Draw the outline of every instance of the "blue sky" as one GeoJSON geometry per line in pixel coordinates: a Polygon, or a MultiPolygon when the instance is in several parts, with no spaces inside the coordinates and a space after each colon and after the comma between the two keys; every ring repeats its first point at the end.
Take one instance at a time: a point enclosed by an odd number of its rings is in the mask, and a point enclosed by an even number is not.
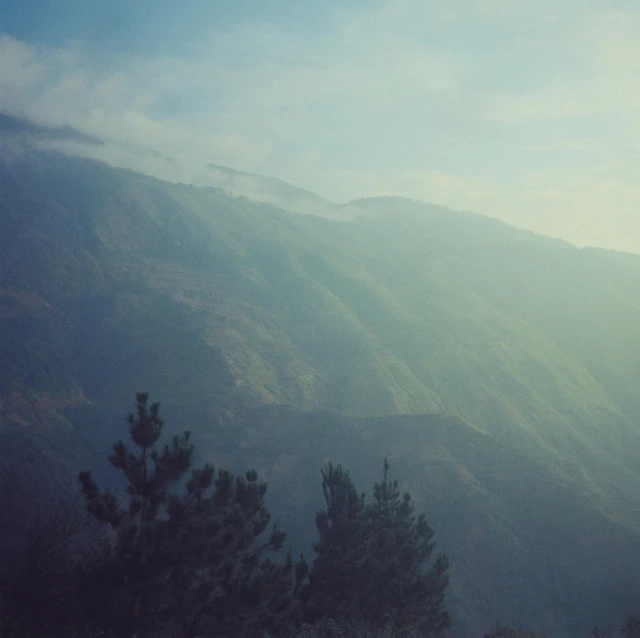
{"type": "Polygon", "coordinates": [[[572,241],[640,252],[640,6],[635,2],[483,0],[308,1],[124,0],[0,0],[0,110],[50,125],[69,125],[112,142],[99,151],[104,159],[171,179],[199,183],[202,165],[210,162],[281,178],[337,202],[370,195],[397,194],[491,215],[519,226],[572,241]],[[178,161],[160,167],[129,152],[133,146],[157,151],[178,161]]]}

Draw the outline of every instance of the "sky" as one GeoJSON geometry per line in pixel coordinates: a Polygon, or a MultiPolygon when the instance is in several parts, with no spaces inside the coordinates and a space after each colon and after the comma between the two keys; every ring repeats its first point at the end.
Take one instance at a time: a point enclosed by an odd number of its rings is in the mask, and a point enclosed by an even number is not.
{"type": "Polygon", "coordinates": [[[640,253],[640,2],[630,1],[551,0],[321,0],[0,0],[0,112],[50,126],[69,126],[110,143],[100,150],[102,159],[178,181],[198,183],[199,167],[210,163],[279,178],[338,203],[378,195],[400,195],[496,217],[517,226],[584,245],[595,245],[640,253]],[[170,174],[140,159],[140,148],[172,159],[170,174]]]}

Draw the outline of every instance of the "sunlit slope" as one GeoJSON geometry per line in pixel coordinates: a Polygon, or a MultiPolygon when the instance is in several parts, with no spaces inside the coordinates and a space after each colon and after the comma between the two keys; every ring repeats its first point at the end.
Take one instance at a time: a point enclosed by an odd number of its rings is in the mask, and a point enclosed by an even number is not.
{"type": "Polygon", "coordinates": [[[614,253],[581,251],[476,215],[462,214],[397,198],[363,200],[349,206],[363,212],[347,223],[291,214],[218,191],[170,184],[92,162],[50,155],[17,159],[4,163],[0,285],[4,290],[37,295],[48,305],[52,335],[65,353],[50,358],[51,376],[72,374],[79,384],[98,387],[117,371],[110,353],[121,351],[127,362],[136,352],[166,359],[166,366],[143,365],[143,378],[163,373],[169,382],[178,365],[201,371],[207,350],[221,352],[238,387],[262,401],[364,415],[427,412],[456,414],[523,447],[586,459],[603,454],[622,457],[636,450],[634,389],[640,380],[640,348],[635,331],[640,322],[640,259],[622,259],[614,253]],[[154,343],[162,343],[163,354],[154,353],[154,343]]]}
{"type": "Polygon", "coordinates": [[[605,283],[593,278],[593,254],[482,218],[396,200],[374,200],[376,211],[353,222],[335,224],[321,219],[289,216],[270,209],[254,210],[244,201],[230,200],[222,210],[208,209],[206,199],[221,195],[182,188],[178,200],[198,213],[211,230],[211,248],[221,261],[233,267],[222,277],[212,276],[185,290],[183,273],[149,264],[148,281],[165,295],[180,295],[195,307],[208,308],[207,339],[223,351],[237,382],[267,402],[291,403],[305,409],[320,408],[355,414],[441,412],[457,414],[511,442],[589,463],[593,456],[632,459],[637,439],[630,404],[621,402],[613,371],[621,354],[614,341],[607,349],[610,331],[582,311],[581,305],[617,286],[620,292],[605,312],[626,317],[613,339],[624,339],[625,373],[639,374],[629,367],[637,350],[630,325],[637,310],[635,298],[622,294],[631,276],[640,282],[635,264],[622,265],[614,255],[599,255],[609,269],[605,283]],[[583,352],[572,338],[579,323],[597,341],[593,350],[583,352]],[[563,299],[553,266],[559,260],[568,264],[568,272],[560,272],[568,295],[563,299]],[[560,318],[544,321],[553,316],[561,301],[560,318]],[[573,303],[577,317],[566,308],[573,303]]]}
{"type": "MultiPolygon", "coordinates": [[[[612,516],[607,502],[578,480],[570,480],[549,458],[537,460],[454,417],[431,415],[401,415],[372,418],[347,417],[328,413],[301,413],[286,407],[269,407],[232,418],[239,435],[244,458],[268,479],[274,505],[287,504],[277,510],[277,518],[298,538],[315,538],[312,518],[305,515],[323,506],[317,459],[346,465],[359,488],[369,494],[381,471],[381,459],[386,456],[402,488],[409,490],[435,530],[436,547],[451,557],[451,586],[447,596],[456,618],[453,637],[482,636],[485,630],[506,619],[523,626],[547,630],[549,636],[586,636],[595,623],[607,624],[627,608],[633,608],[640,564],[638,529],[612,516]]],[[[235,452],[226,455],[217,447],[217,462],[233,465],[235,452]]]]}
{"type": "Polygon", "coordinates": [[[346,463],[368,481],[385,453],[429,511],[442,546],[452,554],[456,613],[477,630],[500,618],[541,626],[547,609],[550,627],[578,626],[579,618],[561,618],[591,608],[598,619],[623,610],[622,593],[638,591],[634,548],[638,537],[640,349],[640,258],[598,250],[581,250],[488,219],[395,198],[350,203],[347,222],[293,214],[218,191],[170,184],[95,162],[24,151],[0,155],[0,444],[16,452],[0,455],[0,478],[31,476],[3,494],[3,522],[24,520],[23,494],[41,477],[56,476],[51,484],[75,491],[77,466],[96,453],[102,460],[122,433],[123,417],[136,390],[146,390],[161,401],[171,428],[190,427],[203,455],[241,469],[251,463],[270,480],[282,522],[299,544],[310,543],[319,469],[328,458],[346,463]]]}

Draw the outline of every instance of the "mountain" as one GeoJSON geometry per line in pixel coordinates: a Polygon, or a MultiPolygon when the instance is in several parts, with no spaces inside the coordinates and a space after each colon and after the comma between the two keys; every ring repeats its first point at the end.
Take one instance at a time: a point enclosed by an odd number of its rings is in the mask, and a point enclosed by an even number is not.
{"type": "Polygon", "coordinates": [[[240,470],[252,464],[271,482],[271,507],[297,547],[307,549],[313,539],[313,514],[320,503],[319,470],[330,459],[351,468],[360,490],[369,490],[387,455],[394,473],[425,507],[439,546],[452,557],[451,605],[458,621],[452,636],[478,635],[498,620],[548,628],[558,636],[585,635],[594,623],[614,623],[633,605],[640,587],[639,420],[640,345],[635,334],[640,321],[640,256],[577,248],[480,216],[398,198],[360,199],[335,212],[336,219],[292,212],[219,189],[172,184],[98,162],[14,144],[2,146],[0,163],[0,418],[3,547],[16,547],[30,508],[45,508],[55,492],[74,491],[76,471],[88,466],[109,477],[104,457],[123,432],[123,418],[137,389],[162,402],[169,429],[191,428],[202,457],[240,470]]]}
{"type": "Polygon", "coordinates": [[[146,174],[164,177],[171,182],[186,182],[205,187],[217,188],[234,197],[242,197],[259,202],[269,203],[289,212],[317,215],[332,219],[347,219],[360,212],[347,206],[338,206],[314,193],[287,183],[279,179],[237,170],[211,163],[204,165],[175,160],[159,152],[130,144],[119,144],[90,135],[68,126],[55,127],[8,115],[0,112],[0,144],[5,152],[21,153],[25,146],[47,151],[56,150],[69,155],[105,160],[116,166],[123,166],[146,174]]]}
{"type": "Polygon", "coordinates": [[[354,214],[348,206],[338,206],[314,193],[298,187],[293,186],[279,179],[231,169],[213,164],[209,164],[204,172],[199,175],[199,182],[203,185],[215,187],[237,197],[245,197],[253,201],[270,203],[286,211],[294,213],[315,215],[331,219],[342,220],[347,219],[354,214]]]}

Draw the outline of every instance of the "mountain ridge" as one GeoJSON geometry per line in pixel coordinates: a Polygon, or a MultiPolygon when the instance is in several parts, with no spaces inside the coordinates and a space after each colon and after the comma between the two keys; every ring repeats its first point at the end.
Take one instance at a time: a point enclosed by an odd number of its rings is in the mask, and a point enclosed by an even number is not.
{"type": "MultiPolygon", "coordinates": [[[[94,161],[30,149],[0,156],[0,359],[0,438],[17,453],[0,461],[0,475],[17,477],[22,463],[30,470],[29,486],[50,472],[70,491],[81,459],[93,465],[121,435],[122,416],[134,390],[145,390],[162,401],[174,429],[189,423],[206,456],[228,465],[255,464],[284,504],[279,514],[296,532],[296,545],[307,545],[313,519],[313,478],[328,458],[346,464],[360,480],[368,480],[385,454],[425,506],[452,559],[460,637],[500,620],[520,620],[569,636],[583,626],[615,620],[640,588],[633,550],[640,538],[640,515],[633,511],[639,490],[640,350],[634,331],[640,319],[640,258],[578,248],[474,214],[460,214],[431,205],[394,198],[368,201],[377,212],[339,221],[289,213],[272,204],[252,202],[214,189],[170,183],[94,161]],[[287,501],[307,520],[301,525],[285,512],[287,501]],[[581,573],[589,574],[590,584],[580,584],[581,573]],[[595,618],[577,617],[592,608],[595,618]],[[467,502],[468,493],[486,496],[467,502]]],[[[4,517],[24,515],[18,504],[9,502],[4,517]]]]}

